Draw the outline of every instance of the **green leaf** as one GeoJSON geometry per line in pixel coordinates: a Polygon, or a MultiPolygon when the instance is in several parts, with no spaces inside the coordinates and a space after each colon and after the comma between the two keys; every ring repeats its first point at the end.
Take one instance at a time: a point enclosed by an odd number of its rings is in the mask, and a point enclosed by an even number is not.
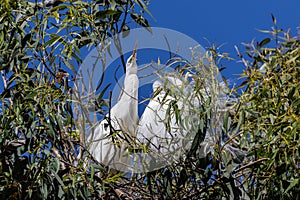
{"type": "Polygon", "coordinates": [[[95,172],[95,170],[94,165],[91,165],[91,170],[90,175],[91,173],[90,181],[89,181],[91,185],[94,178],[95,172]]]}
{"type": "Polygon", "coordinates": [[[126,25],[125,24],[122,28],[122,36],[123,38],[127,37],[130,33],[130,28],[126,25]]]}
{"type": "Polygon", "coordinates": [[[143,18],[141,15],[134,13],[132,13],[131,16],[132,19],[137,23],[143,27],[145,27],[151,34],[152,32],[152,30],[149,24],[147,19],[143,18]]]}
{"type": "Polygon", "coordinates": [[[74,72],[75,72],[75,68],[74,67],[69,61],[70,60],[64,59],[63,61],[66,66],[71,70],[74,72]]]}
{"type": "Polygon", "coordinates": [[[258,50],[259,49],[268,44],[269,42],[270,44],[271,39],[269,38],[267,38],[263,40],[257,45],[258,50]]]}
{"type": "Polygon", "coordinates": [[[286,190],[285,193],[289,193],[287,192],[292,189],[294,187],[299,183],[299,179],[295,179],[292,181],[290,181],[290,184],[286,190]]]}
{"type": "Polygon", "coordinates": [[[45,44],[46,48],[47,46],[51,47],[57,43],[58,41],[62,41],[64,39],[60,36],[55,34],[52,34],[51,33],[50,38],[45,44]]]}
{"type": "Polygon", "coordinates": [[[202,128],[200,127],[199,128],[194,138],[190,149],[188,153],[188,157],[190,157],[194,156],[200,146],[201,143],[204,139],[206,134],[206,127],[203,123],[204,122],[200,123],[200,125],[201,126],[202,123],[203,128],[203,130],[201,130],[202,128]]]}
{"type": "Polygon", "coordinates": [[[62,11],[69,8],[69,6],[65,4],[60,4],[60,5],[53,7],[50,9],[49,8],[49,13],[52,13],[56,11],[62,11]]]}
{"type": "Polygon", "coordinates": [[[277,21],[273,14],[271,14],[272,20],[274,24],[275,26],[277,22],[277,21]]]}
{"type": "Polygon", "coordinates": [[[60,185],[64,187],[65,186],[63,182],[56,172],[55,171],[51,169],[52,170],[50,170],[53,175],[54,175],[56,179],[59,183],[60,185]]]}
{"type": "Polygon", "coordinates": [[[30,99],[34,99],[34,96],[35,98],[38,94],[38,92],[34,91],[30,92],[30,93],[26,95],[25,99],[28,99],[26,100],[30,99]]]}
{"type": "Polygon", "coordinates": [[[106,170],[103,166],[95,164],[92,164],[90,165],[94,167],[92,168],[99,170],[103,172],[107,171],[106,170]]]}
{"type": "Polygon", "coordinates": [[[64,194],[64,190],[63,192],[62,186],[57,187],[59,188],[58,191],[58,198],[61,199],[62,199],[62,198],[64,194]]]}
{"type": "Polygon", "coordinates": [[[300,98],[297,99],[292,102],[292,106],[296,108],[300,108],[298,107],[300,103],[300,98]]]}
{"type": "Polygon", "coordinates": [[[96,17],[100,19],[105,19],[107,17],[111,17],[117,14],[120,14],[120,11],[108,9],[109,10],[101,10],[96,13],[96,17]]]}
{"type": "Polygon", "coordinates": [[[182,169],[180,172],[180,174],[178,182],[178,186],[184,185],[188,179],[189,177],[185,169],[182,169]]]}
{"type": "Polygon", "coordinates": [[[24,48],[27,42],[31,39],[32,35],[32,33],[28,33],[28,35],[27,33],[23,39],[22,38],[21,44],[22,48],[24,48]]]}
{"type": "Polygon", "coordinates": [[[144,0],[135,0],[135,2],[139,4],[150,16],[150,18],[151,16],[153,20],[154,19],[153,15],[151,13],[148,9],[144,2],[142,1],[144,0]]]}

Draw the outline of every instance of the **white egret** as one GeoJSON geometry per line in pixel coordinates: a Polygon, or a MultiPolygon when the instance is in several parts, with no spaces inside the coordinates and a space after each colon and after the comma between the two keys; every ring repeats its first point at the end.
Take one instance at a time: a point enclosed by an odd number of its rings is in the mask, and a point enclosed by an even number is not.
{"type": "Polygon", "coordinates": [[[127,148],[125,144],[121,144],[117,145],[115,140],[113,139],[112,134],[116,131],[122,131],[127,133],[123,135],[127,135],[133,138],[135,137],[135,130],[137,126],[139,118],[138,115],[138,92],[139,82],[137,74],[136,51],[136,46],[132,55],[128,59],[126,65],[126,72],[123,87],[122,93],[117,103],[112,107],[110,111],[102,121],[97,126],[94,133],[90,134],[89,138],[87,140],[90,144],[89,151],[97,161],[106,165],[109,165],[116,169],[121,170],[125,167],[124,166],[128,160],[128,155],[123,154],[127,148]]]}
{"type": "MultiPolygon", "coordinates": [[[[182,99],[176,99],[167,93],[164,89],[163,85],[162,80],[156,80],[152,86],[155,95],[149,102],[142,115],[137,129],[137,133],[138,137],[142,143],[147,144],[148,142],[151,156],[155,156],[159,160],[164,162],[171,161],[178,158],[179,154],[184,146],[184,140],[186,135],[186,131],[181,127],[180,122],[184,116],[180,116],[180,119],[176,119],[176,116],[174,108],[183,109],[182,99]]],[[[168,84],[169,81],[173,88],[174,84],[177,89],[184,85],[181,80],[173,77],[167,77],[165,84],[168,84]]]]}
{"type": "MultiPolygon", "coordinates": [[[[219,103],[220,97],[220,86],[218,81],[213,80],[217,85],[206,83],[207,87],[197,92],[187,82],[175,77],[169,76],[163,80],[158,80],[153,83],[153,91],[155,95],[150,101],[145,110],[140,120],[138,116],[138,92],[139,82],[137,74],[136,51],[136,47],[132,56],[129,57],[126,64],[126,71],[123,89],[118,102],[111,109],[108,115],[100,122],[95,131],[88,139],[91,144],[89,150],[96,160],[101,163],[112,166],[116,169],[121,170],[128,169],[133,161],[131,156],[127,150],[129,145],[121,138],[119,145],[114,144],[114,137],[111,135],[116,131],[124,131],[127,140],[134,140],[137,138],[144,144],[149,144],[150,155],[140,159],[137,156],[135,166],[143,165],[146,158],[146,164],[149,164],[149,158],[155,157],[160,161],[166,162],[178,160],[179,156],[187,150],[193,139],[193,134],[189,134],[192,132],[196,133],[199,127],[199,120],[197,116],[197,107],[201,106],[208,98],[211,98],[211,104],[215,104],[214,109],[211,111],[218,113],[224,104],[223,99],[219,103]],[[170,92],[164,89],[167,88],[170,90],[175,90],[175,92],[170,92]],[[176,109],[181,112],[176,113],[176,109]],[[217,94],[210,94],[215,92],[217,94]]],[[[212,146],[217,143],[217,134],[213,127],[206,135],[205,139],[201,144],[204,156],[213,151],[212,146]]],[[[234,150],[232,149],[225,146],[225,150],[234,150]]],[[[216,118],[221,116],[216,114],[216,118]]]]}
{"type": "Polygon", "coordinates": [[[111,111],[121,127],[121,130],[130,133],[134,137],[135,129],[137,126],[139,118],[138,113],[138,94],[139,80],[137,74],[136,52],[136,48],[135,48],[132,56],[129,57],[126,64],[126,73],[124,81],[123,89],[119,99],[117,103],[111,110],[111,111]]]}
{"type": "MultiPolygon", "coordinates": [[[[226,98],[224,98],[224,84],[217,82],[213,84],[206,84],[206,88],[194,92],[194,86],[190,85],[188,81],[182,80],[173,76],[167,76],[164,80],[168,85],[163,87],[162,80],[155,81],[153,85],[153,92],[155,93],[159,92],[149,102],[139,122],[137,133],[142,143],[149,143],[149,148],[156,157],[165,161],[177,161],[180,155],[189,150],[195,135],[198,131],[200,124],[199,113],[198,109],[210,98],[210,112],[214,113],[210,116],[211,124],[210,124],[205,136],[204,141],[201,142],[200,157],[204,157],[210,152],[214,152],[213,147],[217,144],[219,137],[220,129],[222,121],[222,117],[224,113],[228,108],[225,107],[226,102],[226,98]],[[167,88],[176,91],[168,93],[163,88],[167,88]],[[176,106],[179,111],[179,117],[174,110],[176,106]],[[169,127],[167,129],[167,123],[169,127]]],[[[228,144],[225,144],[224,149],[228,151],[233,155],[238,152],[228,144]]]]}
{"type": "MultiPolygon", "coordinates": [[[[154,147],[159,148],[159,137],[161,137],[165,136],[166,129],[164,121],[166,117],[166,110],[168,105],[167,103],[163,104],[162,103],[163,100],[166,94],[165,91],[161,90],[154,98],[150,100],[141,117],[137,131],[138,136],[143,144],[144,143],[150,142],[150,145],[154,147]]],[[[153,83],[152,89],[153,88],[154,93],[163,88],[162,82],[158,80],[153,83]]],[[[170,101],[172,99],[168,96],[167,95],[166,101],[170,101]]]]}

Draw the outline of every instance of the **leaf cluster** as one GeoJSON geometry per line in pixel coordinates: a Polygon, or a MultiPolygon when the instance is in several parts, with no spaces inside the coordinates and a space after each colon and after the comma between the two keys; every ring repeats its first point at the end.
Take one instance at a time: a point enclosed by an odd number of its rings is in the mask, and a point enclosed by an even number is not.
{"type": "Polygon", "coordinates": [[[253,43],[246,45],[247,54],[250,58],[248,62],[245,62],[246,68],[242,76],[246,81],[241,85],[246,88],[240,97],[240,106],[239,111],[243,117],[243,124],[240,128],[239,132],[243,137],[243,142],[249,149],[248,166],[244,172],[244,176],[246,189],[252,197],[266,199],[295,199],[299,198],[299,140],[300,123],[299,119],[300,89],[300,67],[300,45],[299,36],[291,37],[289,32],[283,32],[275,27],[272,31],[264,31],[272,35],[274,39],[268,38],[257,44],[253,43]]]}
{"type": "Polygon", "coordinates": [[[140,10],[147,10],[145,1],[84,1],[80,0],[62,1],[57,0],[29,1],[24,0],[16,1],[7,0],[0,3],[0,62],[1,78],[0,147],[0,199],[78,199],[97,198],[107,195],[118,196],[110,184],[116,180],[110,176],[105,168],[98,163],[88,167],[85,161],[91,159],[85,149],[82,134],[75,128],[72,98],[72,86],[77,69],[82,62],[82,56],[79,52],[92,47],[96,47],[109,36],[121,31],[132,22],[137,23],[134,19],[126,16],[141,15],[140,10]],[[101,172],[102,176],[95,176],[101,172]]]}

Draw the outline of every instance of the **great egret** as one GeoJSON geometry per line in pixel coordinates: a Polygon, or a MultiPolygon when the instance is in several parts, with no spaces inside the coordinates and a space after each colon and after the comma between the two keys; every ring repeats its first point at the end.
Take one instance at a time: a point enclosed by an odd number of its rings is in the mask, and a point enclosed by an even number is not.
{"type": "MultiPolygon", "coordinates": [[[[149,143],[149,149],[155,157],[161,161],[175,161],[185,152],[189,150],[195,135],[199,128],[201,123],[197,112],[199,108],[208,101],[211,107],[209,112],[215,112],[210,117],[210,126],[207,131],[204,139],[200,144],[199,157],[204,157],[210,152],[214,152],[214,146],[218,144],[220,129],[224,112],[229,109],[225,107],[226,102],[226,98],[224,98],[224,84],[217,82],[213,84],[205,83],[205,88],[196,91],[193,84],[188,84],[189,82],[173,76],[167,76],[153,83],[153,91],[155,95],[149,102],[139,122],[137,133],[141,142],[145,144],[149,143]],[[166,93],[165,88],[169,90],[176,90],[172,94],[166,93]],[[174,110],[176,107],[179,111],[179,114],[174,110]],[[163,81],[168,84],[163,85],[163,81]]],[[[238,153],[240,158],[243,153],[244,153],[226,143],[221,142],[222,147],[224,143],[224,149],[229,152],[236,158],[238,153]]]]}
{"type": "Polygon", "coordinates": [[[179,109],[184,109],[183,103],[182,99],[176,99],[167,93],[164,88],[164,84],[170,84],[174,86],[178,89],[183,86],[183,82],[179,79],[172,77],[167,77],[165,81],[161,80],[155,81],[152,86],[153,90],[154,96],[149,102],[144,111],[139,122],[139,125],[137,129],[137,133],[138,137],[143,144],[149,144],[150,153],[151,157],[156,157],[157,161],[161,161],[165,162],[172,161],[177,159],[182,149],[185,146],[184,141],[186,140],[187,132],[182,126],[181,122],[185,114],[178,119],[177,120],[174,108],[175,106],[179,109]]]}
{"type": "MultiPolygon", "coordinates": [[[[168,76],[154,82],[153,87],[154,96],[150,101],[145,110],[140,120],[138,116],[138,94],[139,80],[137,75],[136,48],[127,61],[123,90],[117,103],[111,109],[108,115],[99,124],[96,128],[95,132],[89,136],[88,140],[91,144],[89,150],[90,152],[98,162],[109,165],[118,170],[128,170],[135,161],[134,165],[141,169],[140,164],[149,164],[149,159],[155,158],[165,163],[172,162],[178,159],[181,154],[187,150],[193,139],[191,132],[196,132],[199,127],[199,120],[197,117],[197,107],[204,103],[206,99],[211,98],[212,104],[216,104],[214,110],[216,113],[221,112],[220,108],[223,109],[224,102],[218,91],[221,88],[217,80],[211,80],[218,84],[206,83],[204,89],[195,91],[188,82],[172,76],[168,76]],[[128,148],[129,144],[124,141],[123,137],[117,145],[112,134],[116,131],[123,131],[127,141],[138,139],[144,144],[149,145],[150,153],[145,156],[140,158],[139,154],[133,155],[129,153],[128,148]],[[213,91],[217,92],[212,98],[213,91]],[[170,93],[166,88],[174,91],[170,93]]],[[[213,151],[213,147],[217,142],[216,130],[209,130],[213,132],[206,134],[205,140],[201,143],[203,156],[213,151]]],[[[226,145],[223,147],[234,155],[238,151],[226,145]]],[[[215,117],[221,117],[218,113],[215,117]]]]}
{"type": "Polygon", "coordinates": [[[135,137],[135,130],[137,126],[139,118],[138,115],[138,92],[139,82],[137,74],[136,51],[136,46],[132,55],[128,59],[126,65],[126,72],[123,87],[122,93],[117,103],[112,107],[110,111],[102,121],[97,126],[94,133],[90,134],[89,138],[87,140],[90,144],[89,151],[97,161],[106,165],[114,165],[113,168],[120,169],[124,168],[128,159],[128,155],[124,154],[127,148],[125,144],[115,144],[118,142],[113,140],[112,134],[116,131],[122,131],[127,133],[123,135],[127,135],[133,138],[135,137]]]}
{"type": "MultiPolygon", "coordinates": [[[[157,94],[154,98],[150,100],[141,117],[137,130],[138,138],[139,136],[141,142],[145,144],[145,143],[150,142],[150,145],[156,148],[160,148],[160,143],[159,138],[163,138],[163,136],[166,136],[166,129],[164,121],[165,121],[166,116],[166,112],[168,105],[168,103],[162,104],[162,102],[166,94],[165,91],[161,90],[159,94],[157,94]]],[[[163,88],[162,82],[158,80],[153,83],[152,87],[153,89],[153,93],[158,92],[158,90],[163,88]]],[[[166,102],[171,100],[173,99],[169,96],[165,97],[166,102]]]]}

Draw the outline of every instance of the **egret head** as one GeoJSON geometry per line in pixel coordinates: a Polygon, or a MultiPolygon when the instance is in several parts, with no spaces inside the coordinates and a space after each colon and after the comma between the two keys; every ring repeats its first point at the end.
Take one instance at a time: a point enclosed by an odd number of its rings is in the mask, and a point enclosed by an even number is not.
{"type": "Polygon", "coordinates": [[[154,92],[159,89],[164,87],[163,86],[163,85],[161,81],[160,80],[156,80],[153,84],[152,86],[153,90],[153,92],[154,92]]]}
{"type": "Polygon", "coordinates": [[[178,87],[182,87],[183,85],[183,83],[179,78],[171,76],[167,76],[166,80],[168,84],[171,84],[168,86],[178,87]]]}
{"type": "Polygon", "coordinates": [[[133,50],[133,54],[128,58],[126,65],[126,73],[132,74],[136,74],[137,72],[137,64],[136,60],[137,62],[136,55],[136,48],[133,50]]]}

